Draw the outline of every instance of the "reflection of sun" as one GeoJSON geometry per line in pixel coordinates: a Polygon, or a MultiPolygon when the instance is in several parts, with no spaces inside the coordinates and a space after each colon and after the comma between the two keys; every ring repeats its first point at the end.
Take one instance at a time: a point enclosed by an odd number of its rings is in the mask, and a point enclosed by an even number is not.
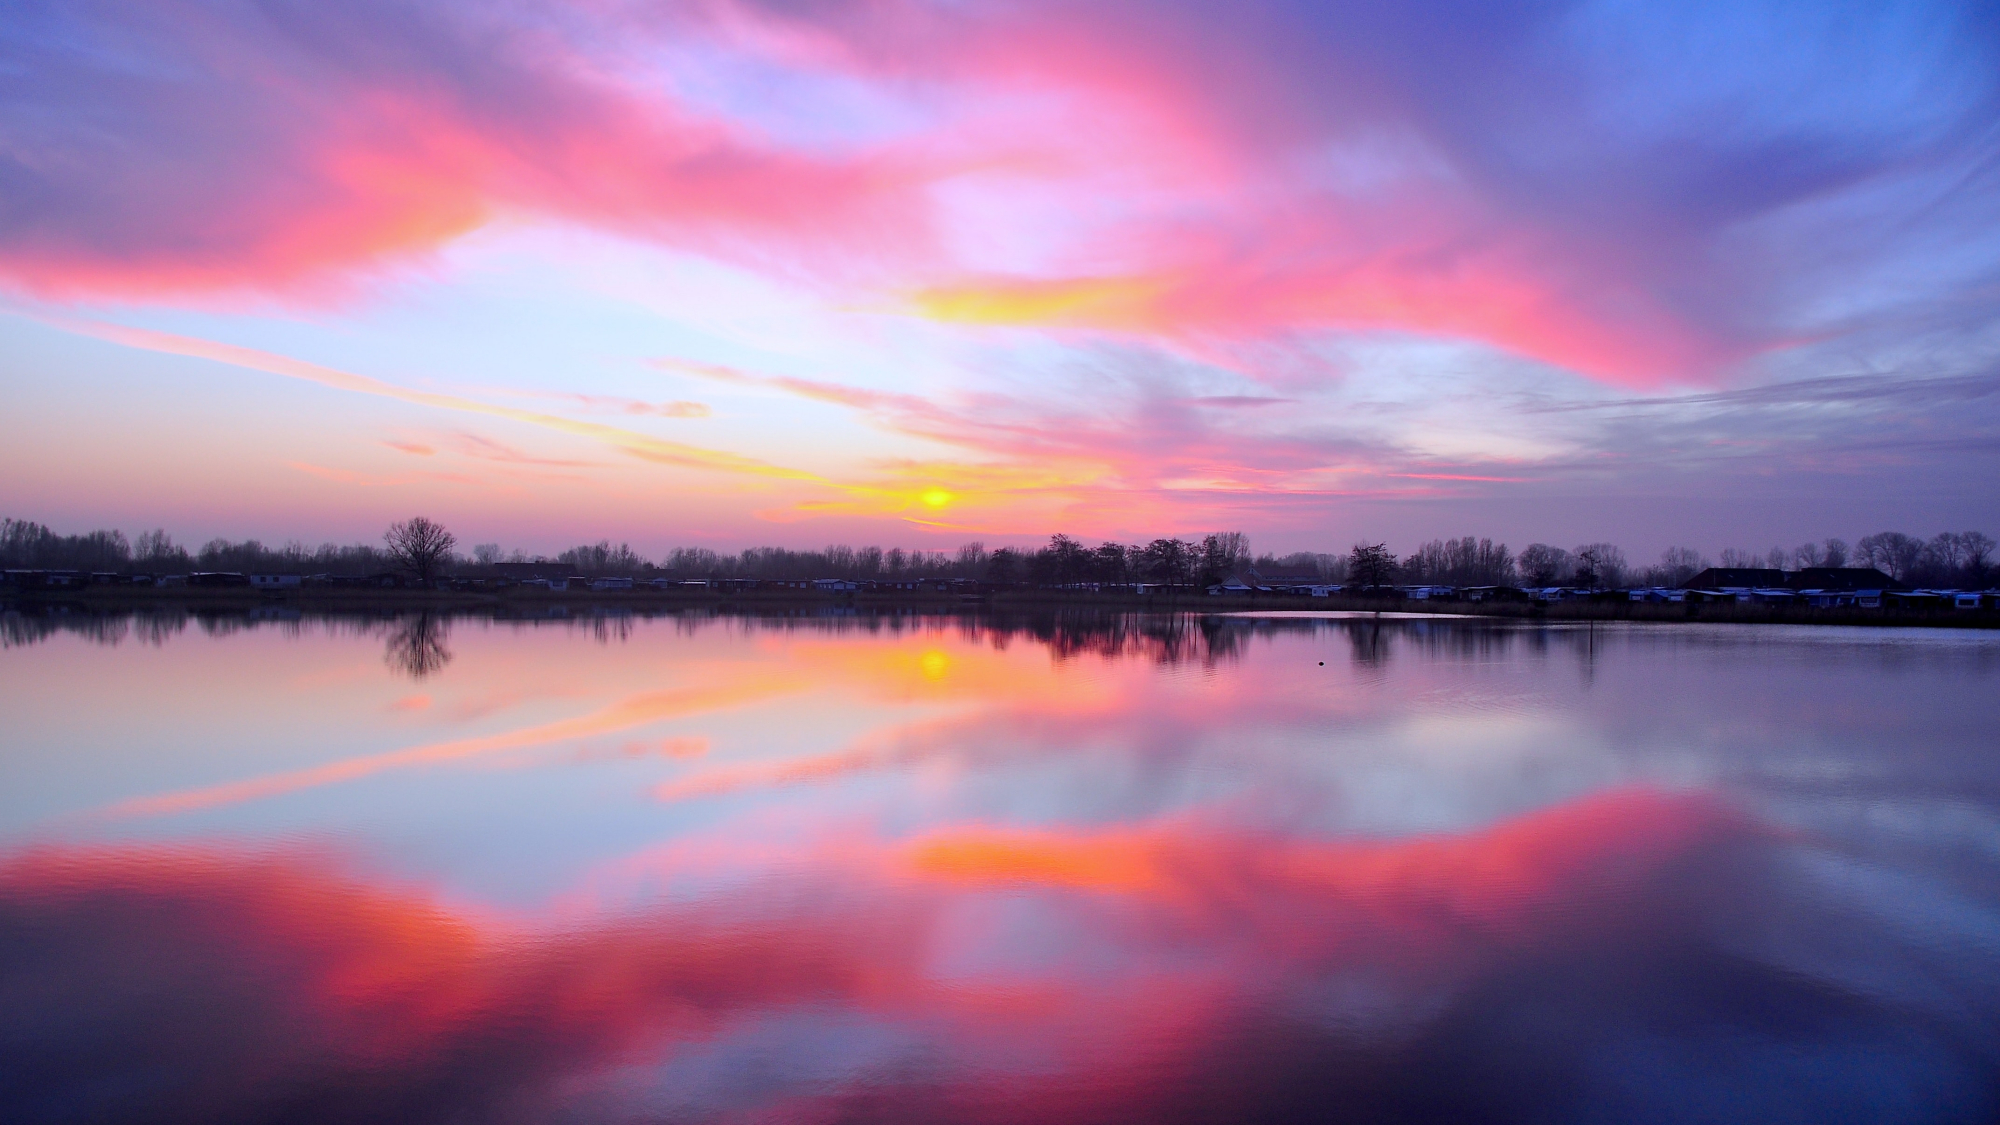
{"type": "Polygon", "coordinates": [[[954,499],[954,494],[942,488],[934,487],[922,492],[919,497],[922,503],[931,508],[941,508],[954,499]]]}
{"type": "Polygon", "coordinates": [[[948,671],[949,659],[943,651],[930,650],[922,654],[919,659],[919,665],[922,673],[928,680],[940,680],[948,671]]]}

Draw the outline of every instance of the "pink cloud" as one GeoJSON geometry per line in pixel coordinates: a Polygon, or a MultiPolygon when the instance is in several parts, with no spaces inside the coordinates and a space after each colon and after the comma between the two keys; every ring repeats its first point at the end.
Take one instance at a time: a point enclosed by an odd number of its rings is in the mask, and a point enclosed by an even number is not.
{"type": "MultiPolygon", "coordinates": [[[[1694,378],[1790,337],[1742,329],[1728,303],[1688,299],[1688,215],[1612,228],[1522,193],[1455,126],[1479,106],[1435,104],[1438,62],[1404,53],[1394,18],[1331,37],[1308,15],[1274,10],[1247,17],[1124,5],[764,5],[715,2],[670,13],[591,13],[506,24],[490,14],[379,4],[274,24],[219,10],[197,15],[128,7],[75,14],[82,37],[113,32],[158,66],[128,74],[82,51],[50,50],[35,73],[48,121],[95,123],[22,140],[38,157],[28,221],[0,227],[0,272],[41,295],[173,300],[222,289],[326,294],[387,263],[412,261],[505,214],[578,223],[844,289],[860,286],[907,295],[910,309],[948,321],[1108,333],[1189,344],[1329,331],[1392,331],[1473,340],[1626,384],[1694,378]],[[685,97],[646,58],[705,58],[803,85],[857,83],[905,114],[901,126],[810,142],[766,122],[754,96],[685,97]],[[1039,266],[995,270],[948,237],[978,230],[1047,243],[1039,266]],[[1323,46],[1325,64],[1306,66],[1286,36],[1323,46]],[[950,193],[983,184],[974,204],[950,193]]],[[[699,403],[624,408],[676,418],[699,416],[699,403]]],[[[1556,111],[1536,101],[1520,111],[1538,120],[1556,111]]],[[[1605,174],[1605,192],[1632,190],[1605,174]]]]}
{"type": "Polygon", "coordinates": [[[414,259],[508,211],[551,216],[726,255],[777,242],[789,256],[812,255],[861,238],[873,246],[913,245],[926,239],[920,212],[908,204],[914,172],[905,158],[882,150],[823,155],[777,148],[741,126],[697,112],[659,91],[641,93],[543,29],[501,27],[458,12],[373,5],[318,13],[287,26],[220,9],[197,14],[135,5],[70,15],[93,34],[115,33],[155,65],[144,72],[108,69],[86,52],[51,51],[37,71],[43,97],[73,113],[87,103],[102,114],[98,130],[37,139],[66,149],[66,165],[47,160],[34,222],[0,226],[0,273],[42,296],[160,299],[219,290],[275,290],[309,296],[339,291],[356,271],[414,259]],[[83,178],[64,186],[62,166],[83,178]]]}

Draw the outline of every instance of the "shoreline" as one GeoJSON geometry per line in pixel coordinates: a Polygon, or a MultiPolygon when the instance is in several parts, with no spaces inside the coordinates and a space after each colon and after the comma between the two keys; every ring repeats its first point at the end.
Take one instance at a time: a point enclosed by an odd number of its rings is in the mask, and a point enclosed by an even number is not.
{"type": "Polygon", "coordinates": [[[1048,590],[1005,591],[976,597],[909,592],[828,594],[816,591],[566,591],[304,590],[276,592],[241,589],[93,587],[75,591],[11,591],[0,594],[0,610],[65,608],[85,612],[133,612],[158,609],[186,611],[250,611],[283,607],[302,612],[388,613],[529,610],[545,614],[557,609],[743,612],[899,610],[948,615],[1005,612],[1087,611],[1204,614],[1353,612],[1536,621],[1620,621],[1662,623],[1715,623],[2000,629],[2000,610],[1817,608],[1728,603],[1646,603],[1580,600],[1557,602],[1437,602],[1343,597],[1164,595],[1126,595],[1048,590]]]}

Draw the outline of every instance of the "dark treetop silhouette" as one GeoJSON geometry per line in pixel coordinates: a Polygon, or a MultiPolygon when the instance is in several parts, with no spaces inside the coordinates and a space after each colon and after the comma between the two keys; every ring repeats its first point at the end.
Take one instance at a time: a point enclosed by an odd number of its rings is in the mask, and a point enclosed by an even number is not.
{"type": "Polygon", "coordinates": [[[392,524],[383,536],[391,558],[402,568],[416,574],[420,581],[429,582],[443,563],[448,562],[456,542],[455,537],[441,525],[419,515],[407,521],[392,524]]]}

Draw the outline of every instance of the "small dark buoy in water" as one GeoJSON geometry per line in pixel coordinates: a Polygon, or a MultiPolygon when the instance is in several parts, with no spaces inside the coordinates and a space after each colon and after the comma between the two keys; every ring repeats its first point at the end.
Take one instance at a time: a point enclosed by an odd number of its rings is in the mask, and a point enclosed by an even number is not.
{"type": "Polygon", "coordinates": [[[1324,661],[1320,661],[1318,666],[1324,666],[1324,661]]]}

